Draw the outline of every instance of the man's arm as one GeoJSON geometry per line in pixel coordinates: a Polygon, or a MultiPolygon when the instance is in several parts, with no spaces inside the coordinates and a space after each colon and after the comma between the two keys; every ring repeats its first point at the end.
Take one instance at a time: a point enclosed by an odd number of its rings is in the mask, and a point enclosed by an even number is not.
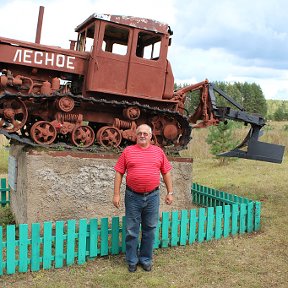
{"type": "Polygon", "coordinates": [[[121,172],[116,171],[114,181],[114,188],[113,205],[117,208],[121,207],[120,206],[120,189],[123,177],[123,174],[119,173],[121,172]]]}
{"type": "Polygon", "coordinates": [[[165,203],[169,205],[172,204],[173,200],[173,194],[172,196],[173,191],[173,187],[171,173],[170,171],[165,174],[162,174],[163,178],[163,180],[165,184],[167,190],[167,194],[165,198],[165,203]]]}

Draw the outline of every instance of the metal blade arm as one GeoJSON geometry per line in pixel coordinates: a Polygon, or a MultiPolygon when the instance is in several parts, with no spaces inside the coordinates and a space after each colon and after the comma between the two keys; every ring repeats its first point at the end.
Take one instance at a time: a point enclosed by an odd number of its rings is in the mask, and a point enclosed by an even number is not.
{"type": "Polygon", "coordinates": [[[260,128],[264,126],[265,122],[264,118],[260,115],[252,115],[245,111],[243,106],[238,103],[232,98],[219,88],[214,85],[213,83],[209,83],[207,79],[205,81],[192,85],[182,88],[175,92],[175,95],[178,95],[178,98],[185,100],[188,92],[199,90],[201,94],[199,104],[192,115],[189,115],[190,122],[196,124],[193,128],[200,128],[218,124],[220,121],[224,121],[227,119],[244,122],[246,124],[250,124],[254,127],[259,126],[260,128]],[[233,106],[238,110],[234,110],[230,107],[218,107],[216,101],[216,97],[213,91],[215,91],[233,106]]]}
{"type": "Polygon", "coordinates": [[[240,145],[239,145],[234,149],[229,152],[222,153],[218,156],[234,157],[257,160],[275,163],[281,163],[283,158],[285,147],[281,145],[266,143],[258,141],[258,140],[261,135],[261,129],[265,124],[264,118],[260,115],[250,114],[244,110],[244,108],[232,98],[223,91],[206,80],[202,82],[182,88],[174,92],[175,99],[183,99],[183,104],[178,107],[184,107],[185,100],[188,92],[199,90],[200,94],[199,104],[192,115],[189,115],[189,121],[193,124],[193,128],[200,128],[218,124],[220,121],[224,121],[227,119],[244,122],[245,125],[250,124],[251,128],[247,135],[240,145]],[[230,107],[217,107],[216,97],[213,91],[215,91],[238,110],[234,110],[230,107]]]}
{"type": "Polygon", "coordinates": [[[215,99],[214,90],[217,92],[230,103],[236,107],[240,110],[244,111],[244,107],[238,103],[232,98],[228,95],[222,90],[214,85],[213,83],[209,83],[209,93],[212,98],[212,93],[215,99]]]}
{"type": "Polygon", "coordinates": [[[244,107],[238,103],[232,98],[225,93],[225,92],[218,88],[213,84],[209,82],[209,95],[215,104],[214,106],[213,104],[213,110],[215,114],[215,116],[221,120],[227,119],[244,122],[246,124],[250,124],[254,126],[258,126],[262,127],[265,125],[265,121],[263,117],[260,115],[250,114],[244,110],[244,107]],[[240,110],[234,110],[229,107],[217,107],[216,104],[216,98],[214,94],[214,90],[215,91],[224,98],[231,104],[237,108],[240,110]]]}
{"type": "Polygon", "coordinates": [[[219,107],[215,109],[214,110],[215,116],[221,120],[227,119],[232,120],[244,122],[246,124],[250,124],[255,127],[256,126],[263,127],[265,124],[265,120],[262,116],[258,115],[253,115],[248,113],[244,111],[234,110],[229,107],[219,107]]]}

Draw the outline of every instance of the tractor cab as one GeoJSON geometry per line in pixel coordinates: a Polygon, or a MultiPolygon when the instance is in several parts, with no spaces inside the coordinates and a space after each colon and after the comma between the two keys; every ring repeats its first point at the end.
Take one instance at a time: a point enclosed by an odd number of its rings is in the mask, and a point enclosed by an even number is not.
{"type": "Polygon", "coordinates": [[[135,17],[100,14],[93,14],[75,29],[78,34],[76,49],[78,51],[91,53],[88,65],[88,71],[86,76],[85,89],[86,95],[90,92],[101,92],[107,94],[113,94],[143,98],[148,98],[157,100],[166,99],[171,99],[173,95],[174,85],[174,79],[169,61],[167,59],[168,46],[171,40],[172,31],[168,25],[153,20],[135,17]]]}

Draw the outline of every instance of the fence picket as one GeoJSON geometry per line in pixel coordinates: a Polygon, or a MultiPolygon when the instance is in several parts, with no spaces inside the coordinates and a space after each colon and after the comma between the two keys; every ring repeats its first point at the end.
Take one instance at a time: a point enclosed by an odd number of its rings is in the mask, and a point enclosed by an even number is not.
{"type": "Polygon", "coordinates": [[[239,226],[239,232],[240,234],[244,234],[246,229],[246,224],[247,208],[247,204],[241,203],[240,206],[239,226]]]}
{"type": "Polygon", "coordinates": [[[184,245],[186,245],[187,241],[187,233],[188,217],[188,211],[186,210],[182,210],[181,213],[180,231],[180,242],[179,244],[183,246],[184,245]]]}
{"type": "Polygon", "coordinates": [[[171,234],[171,246],[177,246],[178,242],[178,229],[179,225],[178,220],[178,211],[172,211],[172,218],[171,222],[172,220],[171,232],[172,236],[171,234]]]}
{"type": "Polygon", "coordinates": [[[196,230],[197,220],[196,213],[196,209],[192,209],[191,211],[190,209],[190,214],[189,231],[189,244],[193,244],[196,240],[196,230]]]}
{"type": "Polygon", "coordinates": [[[31,236],[31,247],[32,245],[31,252],[31,271],[39,271],[40,269],[40,227],[40,223],[32,223],[31,228],[32,229],[31,236]]]}
{"type": "Polygon", "coordinates": [[[52,222],[44,222],[43,229],[43,269],[50,269],[52,266],[52,222]]]}
{"type": "MultiPolygon", "coordinates": [[[[220,199],[224,199],[225,197],[225,192],[224,191],[220,191],[219,193],[219,197],[220,199]]],[[[219,206],[219,205],[218,204],[218,206],[219,206]]]]}
{"type": "Polygon", "coordinates": [[[90,220],[90,232],[89,230],[90,235],[90,239],[89,258],[93,258],[97,257],[98,251],[98,219],[95,218],[90,220]]]}
{"type": "Polygon", "coordinates": [[[211,189],[211,190],[213,198],[211,200],[211,204],[210,206],[216,207],[218,205],[218,201],[216,196],[218,192],[216,189],[212,188],[211,189]]]}
{"type": "Polygon", "coordinates": [[[261,218],[260,220],[261,210],[261,202],[255,202],[255,212],[254,210],[255,218],[255,222],[254,226],[255,225],[254,229],[255,231],[259,231],[260,229],[260,222],[261,218]]]}
{"type": "Polygon", "coordinates": [[[217,240],[221,238],[222,232],[222,224],[223,214],[223,210],[222,206],[216,206],[215,211],[215,239],[217,240]]]}
{"type": "Polygon", "coordinates": [[[213,192],[213,194],[215,198],[213,199],[214,201],[213,206],[216,207],[220,205],[221,201],[218,199],[222,198],[220,196],[220,191],[215,189],[213,189],[214,194],[213,192]]]}
{"type": "Polygon", "coordinates": [[[206,187],[204,190],[205,196],[205,200],[203,206],[208,207],[210,207],[212,205],[212,201],[210,201],[214,198],[212,197],[211,196],[211,189],[210,187],[206,187]]]}
{"type": "Polygon", "coordinates": [[[206,219],[205,212],[205,208],[200,208],[198,211],[198,242],[200,243],[204,241],[205,237],[205,225],[206,219]]]}
{"type": "Polygon", "coordinates": [[[79,227],[78,246],[78,264],[82,264],[85,263],[86,259],[86,248],[87,230],[87,220],[85,219],[80,219],[79,222],[79,227]]]}
{"type": "Polygon", "coordinates": [[[168,247],[169,243],[169,213],[167,212],[162,212],[162,239],[161,237],[162,247],[164,248],[168,247]]]}
{"type": "Polygon", "coordinates": [[[6,178],[1,178],[0,181],[0,201],[1,207],[5,207],[6,205],[10,203],[10,188],[7,182],[6,178]]]}
{"type": "Polygon", "coordinates": [[[231,206],[229,205],[225,205],[224,208],[224,216],[223,214],[224,218],[223,231],[223,237],[225,238],[229,236],[231,229],[230,230],[231,225],[230,227],[231,215],[231,206]]]}
{"type": "Polygon", "coordinates": [[[108,240],[108,218],[102,218],[101,221],[101,244],[100,249],[101,256],[105,256],[108,255],[108,247],[109,249],[108,240]]]}
{"type": "Polygon", "coordinates": [[[214,207],[208,207],[207,210],[207,217],[206,234],[206,239],[207,241],[211,240],[214,236],[214,207]]]}
{"type": "Polygon", "coordinates": [[[20,224],[19,227],[19,272],[27,272],[28,270],[28,225],[26,224],[20,224]]]}
{"type": "Polygon", "coordinates": [[[203,189],[204,195],[203,193],[202,198],[201,205],[204,206],[208,206],[207,199],[209,198],[207,197],[208,191],[208,187],[204,186],[203,185],[203,189]]]}
{"type": "Polygon", "coordinates": [[[56,222],[56,226],[55,245],[55,268],[61,268],[63,265],[63,260],[64,242],[64,222],[62,221],[58,221],[56,222]]]}
{"type": "Polygon", "coordinates": [[[233,197],[233,202],[238,203],[236,204],[240,204],[240,197],[236,195],[232,195],[233,197]]]}
{"type": "Polygon", "coordinates": [[[7,227],[6,234],[7,232],[6,239],[6,243],[7,247],[6,252],[7,250],[7,257],[6,255],[7,261],[6,260],[7,269],[7,274],[14,274],[16,265],[15,264],[16,259],[15,258],[16,247],[15,238],[15,225],[8,225],[7,227]]]}
{"type": "Polygon", "coordinates": [[[6,179],[4,178],[2,178],[0,184],[1,182],[0,186],[1,196],[1,205],[3,208],[6,204],[7,200],[6,196],[7,192],[5,191],[7,191],[6,184],[6,179]]]}
{"type": "Polygon", "coordinates": [[[207,195],[208,197],[207,201],[208,205],[206,206],[210,207],[215,206],[215,200],[214,196],[215,194],[215,190],[213,188],[209,188],[208,191],[211,192],[207,195]],[[212,197],[209,196],[211,195],[212,197]]]}
{"type": "Polygon", "coordinates": [[[114,255],[119,254],[119,217],[112,217],[112,238],[111,243],[112,245],[111,250],[111,254],[114,255]]]}
{"type": "Polygon", "coordinates": [[[254,204],[255,203],[251,202],[247,204],[247,232],[250,233],[253,231],[253,214],[254,204]]]}
{"type": "Polygon", "coordinates": [[[239,205],[237,204],[233,204],[232,207],[232,220],[230,221],[232,221],[231,225],[232,223],[231,229],[231,233],[233,236],[237,234],[238,230],[238,221],[239,209],[239,205]]]}
{"type": "Polygon", "coordinates": [[[72,219],[74,220],[68,220],[67,223],[67,246],[66,251],[67,249],[66,258],[66,262],[67,266],[74,264],[75,258],[75,249],[76,225],[76,220],[72,219]]]}
{"type": "Polygon", "coordinates": [[[196,198],[197,192],[195,183],[192,183],[192,187],[191,192],[192,203],[196,203],[196,198]]]}

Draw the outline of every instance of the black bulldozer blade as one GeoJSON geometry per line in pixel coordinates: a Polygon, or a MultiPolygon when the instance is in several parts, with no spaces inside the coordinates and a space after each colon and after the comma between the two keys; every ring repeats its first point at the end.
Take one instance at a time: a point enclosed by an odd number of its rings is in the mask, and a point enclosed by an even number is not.
{"type": "Polygon", "coordinates": [[[257,141],[260,134],[260,127],[252,127],[245,138],[242,143],[232,150],[231,151],[218,154],[218,156],[229,157],[234,157],[248,159],[268,162],[277,163],[282,163],[285,147],[285,146],[263,142],[257,141]]]}

